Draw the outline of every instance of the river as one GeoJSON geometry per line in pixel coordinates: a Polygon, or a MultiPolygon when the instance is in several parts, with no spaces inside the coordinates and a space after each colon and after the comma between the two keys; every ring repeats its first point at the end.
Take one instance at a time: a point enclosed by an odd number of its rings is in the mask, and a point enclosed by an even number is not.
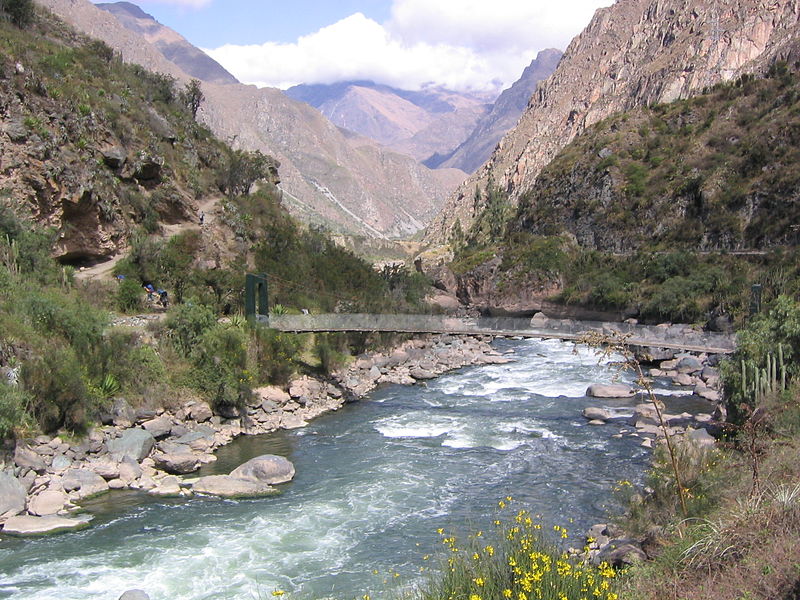
{"type": "Polygon", "coordinates": [[[589,383],[611,381],[615,371],[586,349],[577,354],[568,342],[527,340],[495,342],[501,352],[514,350],[515,363],[462,369],[421,386],[390,386],[376,391],[364,400],[317,419],[304,429],[240,439],[218,453],[219,461],[202,473],[226,472],[252,456],[267,453],[284,455],[295,464],[298,475],[275,496],[254,500],[224,501],[200,498],[163,500],[132,492],[114,492],[93,502],[94,525],[85,531],[32,540],[0,540],[0,600],[116,600],[125,589],[144,589],[153,600],[267,599],[278,588],[294,599],[386,597],[388,588],[412,584],[429,562],[423,557],[438,550],[438,528],[465,533],[492,528],[498,500],[510,494],[514,507],[526,507],[577,534],[607,517],[607,501],[615,480],[640,480],[650,456],[635,437],[612,438],[618,426],[589,426],[579,413],[587,405],[604,405],[625,414],[635,401],[592,401],[583,396],[589,383]]]}

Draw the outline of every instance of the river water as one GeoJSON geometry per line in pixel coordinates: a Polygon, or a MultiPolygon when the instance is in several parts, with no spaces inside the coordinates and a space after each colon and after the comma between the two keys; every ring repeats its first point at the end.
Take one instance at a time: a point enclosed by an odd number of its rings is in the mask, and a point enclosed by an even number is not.
{"type": "Polygon", "coordinates": [[[254,500],[154,499],[140,493],[116,492],[93,502],[94,526],[84,531],[34,540],[0,540],[0,599],[55,600],[117,599],[126,589],[144,589],[153,600],[267,599],[275,589],[286,590],[291,599],[386,597],[387,587],[413,584],[426,562],[423,556],[438,549],[438,528],[466,533],[492,528],[499,498],[514,496],[513,505],[543,515],[546,522],[568,526],[576,534],[606,518],[610,489],[618,479],[640,480],[650,455],[635,437],[611,438],[618,426],[589,427],[579,413],[587,405],[604,405],[624,414],[636,401],[592,401],[583,396],[589,383],[611,381],[615,371],[586,349],[575,355],[572,344],[555,341],[500,341],[495,344],[501,352],[514,350],[515,363],[462,369],[421,386],[391,386],[376,391],[368,399],[319,418],[303,429],[238,440],[218,453],[219,461],[202,473],[226,472],[253,456],[268,453],[284,455],[294,463],[298,474],[277,496],[254,500]]]}

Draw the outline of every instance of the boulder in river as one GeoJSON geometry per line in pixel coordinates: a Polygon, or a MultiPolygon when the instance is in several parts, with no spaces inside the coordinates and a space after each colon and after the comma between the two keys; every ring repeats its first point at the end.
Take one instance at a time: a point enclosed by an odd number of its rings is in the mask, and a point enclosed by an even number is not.
{"type": "Polygon", "coordinates": [[[635,390],[630,386],[623,384],[592,384],[587,389],[586,396],[598,398],[623,398],[635,396],[635,390]]]}
{"type": "Polygon", "coordinates": [[[48,534],[76,530],[89,526],[89,519],[66,518],[57,516],[36,516],[25,515],[10,517],[4,525],[3,532],[9,535],[22,536],[31,536],[48,534]]]}
{"type": "Polygon", "coordinates": [[[607,410],[597,407],[587,407],[583,410],[582,414],[585,418],[591,421],[595,421],[595,420],[604,422],[609,420],[611,418],[611,414],[607,410]]]}
{"type": "Polygon", "coordinates": [[[87,469],[73,469],[66,470],[63,476],[61,482],[65,491],[70,492],[75,491],[80,499],[84,499],[104,492],[110,490],[107,482],[99,475],[87,469]]]}
{"type": "Polygon", "coordinates": [[[28,512],[33,515],[40,516],[44,516],[53,515],[64,509],[65,505],[69,502],[69,498],[67,494],[61,490],[55,489],[48,489],[31,498],[28,503],[28,512]]]}
{"type": "Polygon", "coordinates": [[[249,481],[266,483],[272,485],[290,481],[295,476],[295,470],[293,465],[290,461],[283,457],[275,455],[263,455],[254,458],[244,463],[232,471],[230,475],[232,477],[249,481]]]}
{"type": "Polygon", "coordinates": [[[197,479],[192,485],[192,489],[195,493],[211,495],[227,498],[254,497],[268,495],[276,492],[277,490],[267,483],[237,478],[229,475],[213,475],[197,479]]]}
{"type": "Polygon", "coordinates": [[[134,589],[125,592],[120,596],[118,600],[151,600],[148,594],[142,590],[134,589]]]}

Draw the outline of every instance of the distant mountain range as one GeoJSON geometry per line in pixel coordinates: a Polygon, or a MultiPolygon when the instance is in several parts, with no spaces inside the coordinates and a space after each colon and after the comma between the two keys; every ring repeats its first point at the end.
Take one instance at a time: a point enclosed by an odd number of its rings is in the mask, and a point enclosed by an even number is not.
{"type": "Polygon", "coordinates": [[[331,84],[298,85],[288,89],[285,93],[316,108],[335,124],[375,140],[382,144],[422,161],[435,154],[451,153],[470,135],[480,119],[489,112],[493,98],[489,96],[455,92],[441,88],[433,88],[421,91],[407,91],[368,81],[351,81],[331,84]]]}
{"type": "Polygon", "coordinates": [[[133,4],[121,3],[100,8],[87,0],[36,0],[81,31],[105,42],[120,53],[125,61],[139,64],[150,70],[167,74],[184,83],[194,77],[202,80],[205,99],[197,116],[221,138],[232,140],[237,147],[265,152],[280,161],[280,175],[285,204],[296,215],[308,222],[324,225],[334,231],[380,238],[407,237],[420,230],[438,209],[448,194],[466,175],[459,170],[431,170],[410,157],[385,148],[376,142],[337,127],[309,105],[290,98],[279,90],[244,85],[230,81],[222,68],[209,67],[209,58],[174,31],[160,24],[133,4]]]}

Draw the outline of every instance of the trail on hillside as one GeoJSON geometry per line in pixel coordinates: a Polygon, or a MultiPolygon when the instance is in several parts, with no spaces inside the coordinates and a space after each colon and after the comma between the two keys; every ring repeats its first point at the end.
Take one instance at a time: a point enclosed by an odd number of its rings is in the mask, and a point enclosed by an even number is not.
{"type": "MultiPolygon", "coordinates": [[[[160,237],[167,239],[189,230],[200,230],[209,226],[216,221],[215,207],[222,198],[213,196],[199,203],[196,212],[197,216],[194,220],[168,225],[162,225],[160,237]],[[202,226],[198,219],[202,213],[204,217],[202,226]]],[[[80,269],[75,274],[75,279],[80,281],[97,280],[109,277],[112,273],[115,266],[128,255],[128,248],[107,260],[92,266],[80,269]]]]}

